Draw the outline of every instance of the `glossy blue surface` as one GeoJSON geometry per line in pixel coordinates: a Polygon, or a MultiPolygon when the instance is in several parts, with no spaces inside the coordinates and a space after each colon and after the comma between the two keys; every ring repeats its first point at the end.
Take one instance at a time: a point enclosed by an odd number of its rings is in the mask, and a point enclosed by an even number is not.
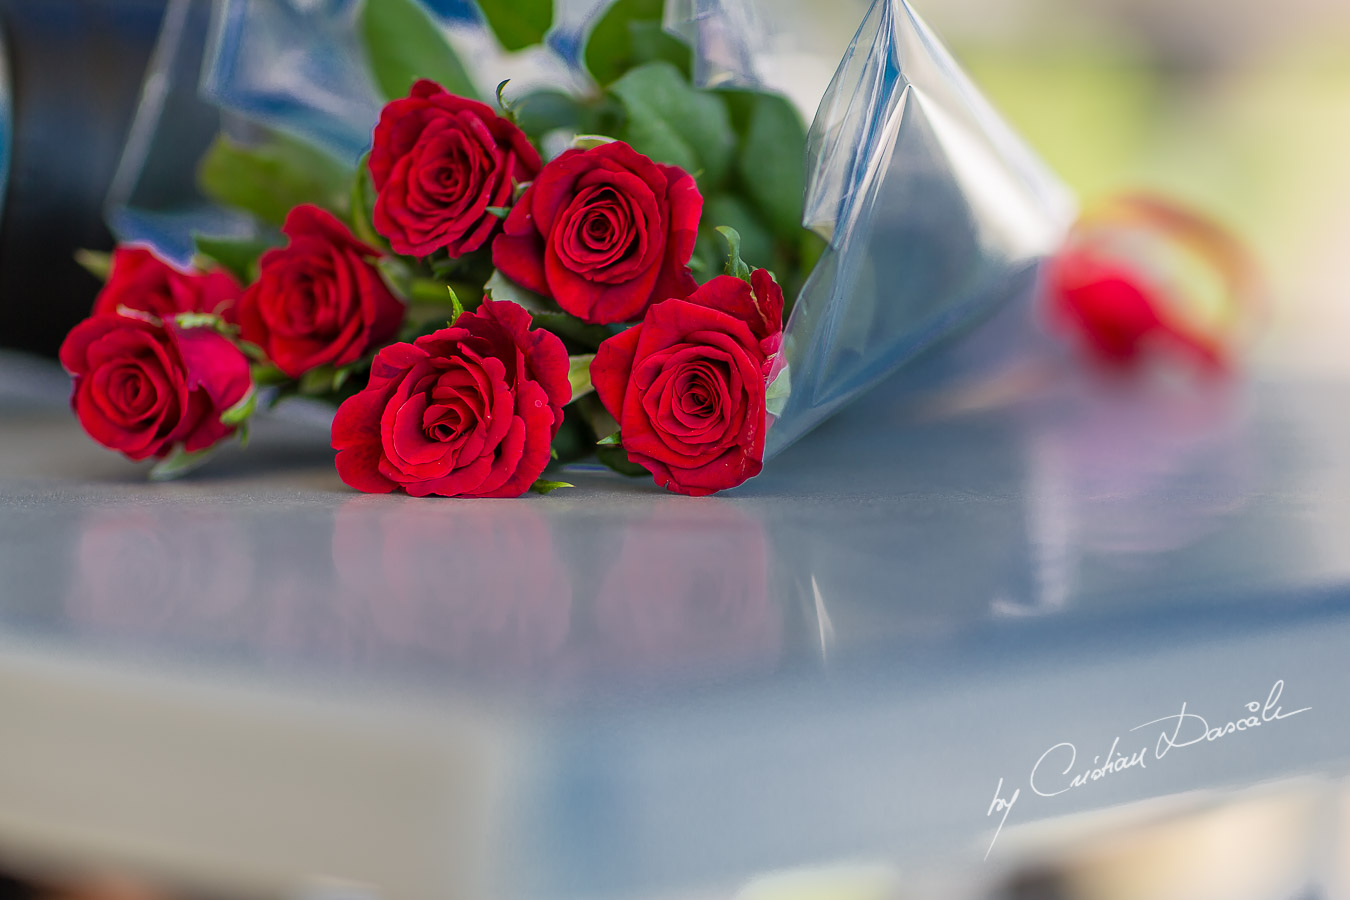
{"type": "MultiPolygon", "coordinates": [[[[576,489],[514,501],[429,501],[350,494],[332,473],[322,420],[296,411],[262,425],[247,455],[231,451],[198,476],[177,484],[146,485],[132,466],[89,445],[62,407],[63,378],[46,367],[9,362],[0,395],[0,653],[68,669],[73,684],[131,664],[143,679],[133,698],[193,685],[244,684],[266,696],[300,703],[293,728],[317,728],[312,703],[351,707],[356,734],[385,735],[362,707],[372,695],[417,704],[409,740],[426,742],[450,710],[475,709],[513,749],[490,766],[507,786],[477,819],[497,849],[484,882],[515,897],[650,896],[736,883],[761,870],[846,859],[962,868],[980,862],[997,823],[985,814],[1000,778],[1024,788],[1000,841],[1024,823],[1202,789],[1240,787],[1287,775],[1335,772],[1350,748],[1350,679],[1343,662],[1350,631],[1350,423],[1334,412],[1350,401],[1350,383],[1271,380],[1185,389],[1094,382],[1051,367],[1010,395],[1006,379],[918,397],[897,381],[784,452],[758,480],[725,495],[692,501],[582,466],[568,470],[576,489]],[[1132,727],[1188,708],[1223,724],[1282,681],[1285,709],[1312,709],[1264,729],[1178,750],[1153,765],[1052,797],[1033,796],[1025,781],[1042,752],[1069,741],[1087,758],[1142,742],[1132,727]]],[[[32,770],[25,785],[59,784],[59,773],[32,770]]],[[[198,713],[209,719],[233,707],[204,699],[198,713]]],[[[281,800],[244,794],[259,815],[281,800]]],[[[366,839],[379,840],[380,815],[371,814],[366,839]]],[[[14,800],[0,777],[0,807],[14,800]]]]}

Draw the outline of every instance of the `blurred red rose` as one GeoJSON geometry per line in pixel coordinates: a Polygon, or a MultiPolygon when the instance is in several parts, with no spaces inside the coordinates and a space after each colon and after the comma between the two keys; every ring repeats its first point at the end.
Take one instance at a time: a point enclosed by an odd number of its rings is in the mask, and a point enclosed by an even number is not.
{"type": "Polygon", "coordinates": [[[122,246],[114,251],[108,280],[96,298],[93,310],[93,315],[116,314],[120,307],[149,313],[160,318],[172,318],[176,313],[195,312],[219,314],[226,322],[236,322],[236,305],[244,290],[232,276],[220,268],[205,273],[180,269],[144,247],[122,246]]]}
{"type": "Polygon", "coordinates": [[[594,602],[595,630],[600,639],[602,663],[619,668],[626,679],[715,678],[731,671],[755,669],[776,662],[782,653],[783,611],[769,591],[770,552],[762,520],[725,503],[686,504],[671,498],[653,505],[645,518],[627,523],[622,543],[609,564],[594,602]]]}
{"type": "Polygon", "coordinates": [[[487,300],[476,311],[463,313],[453,325],[417,339],[414,344],[400,343],[385,347],[375,358],[367,388],[342,403],[331,426],[338,473],[346,484],[363,492],[384,493],[400,488],[413,495],[493,497],[519,496],[533,484],[550,460],[550,444],[563,420],[562,406],[570,401],[569,360],[561,340],[544,330],[530,330],[530,313],[514,303],[487,300]]]}
{"type": "Polygon", "coordinates": [[[321,365],[341,367],[354,362],[395,335],[403,319],[404,307],[385,284],[371,260],[379,255],[377,250],[357,240],[334,216],[314,206],[302,205],[289,212],[282,230],[290,239],[288,246],[271,250],[262,256],[260,278],[245,293],[238,309],[243,339],[258,345],[281,371],[294,379],[321,365]]]}
{"type": "Polygon", "coordinates": [[[587,150],[571,149],[548,164],[513,208],[493,246],[493,262],[504,275],[524,287],[554,299],[565,311],[593,323],[612,323],[638,319],[652,303],[690,294],[697,285],[687,267],[695,244],[703,200],[692,176],[677,167],[657,164],[624,143],[612,142],[587,150]]]}
{"type": "Polygon", "coordinates": [[[620,424],[623,446],[630,460],[652,472],[658,484],[678,493],[700,496],[738,485],[761,471],[766,427],[766,383],[782,337],[783,292],[766,270],[754,270],[751,283],[728,275],[715,278],[684,299],[669,299],[650,308],[642,323],[603,342],[591,366],[592,381],[604,406],[620,424]]]}
{"type": "Polygon", "coordinates": [[[96,441],[135,460],[165,456],[178,444],[191,453],[208,447],[235,430],[219,422],[221,413],[242,400],[251,388],[247,358],[230,341],[209,327],[181,328],[174,321],[119,315],[98,315],[84,321],[71,330],[60,350],[61,362],[74,379],[72,405],[82,426],[96,441]]]}
{"type": "Polygon", "coordinates": [[[1227,349],[1222,342],[1188,326],[1172,309],[1172,301],[1143,275],[1137,265],[1108,256],[1087,246],[1069,246],[1050,262],[1047,279],[1050,316],[1056,326],[1071,332],[1092,357],[1109,367],[1128,368],[1143,362],[1152,352],[1191,358],[1204,369],[1218,372],[1227,366],[1227,349]]]}
{"type": "Polygon", "coordinates": [[[336,594],[340,601],[358,612],[357,621],[370,624],[377,650],[403,660],[424,654],[451,667],[478,676],[518,677],[543,671],[554,675],[571,630],[573,590],[570,571],[558,550],[548,521],[534,504],[478,503],[467,510],[433,503],[371,504],[372,497],[354,497],[338,509],[332,544],[333,563],[340,576],[336,594]]]}
{"type": "Polygon", "coordinates": [[[540,157],[521,130],[482,103],[448,93],[433,81],[421,80],[414,84],[409,96],[386,104],[375,129],[368,166],[377,192],[372,224],[398,254],[424,256],[443,248],[454,258],[482,248],[501,221],[487,208],[510,206],[516,184],[532,180],[540,172],[540,157]]]}

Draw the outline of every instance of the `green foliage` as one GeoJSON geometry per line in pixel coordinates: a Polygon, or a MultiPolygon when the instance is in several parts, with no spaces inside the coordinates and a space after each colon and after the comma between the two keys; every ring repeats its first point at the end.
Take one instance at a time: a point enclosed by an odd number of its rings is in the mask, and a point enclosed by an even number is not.
{"type": "Polygon", "coordinates": [[[559,311],[556,303],[517,284],[506,277],[498,270],[494,270],[484,286],[484,292],[494,300],[508,300],[516,303],[532,313],[559,311]]]}
{"type": "Polygon", "coordinates": [[[247,422],[253,414],[257,406],[258,396],[256,391],[250,390],[244,398],[233,406],[223,412],[220,416],[220,423],[229,426],[238,426],[247,422]]]}
{"type": "Polygon", "coordinates": [[[530,490],[541,495],[546,495],[560,488],[570,488],[575,486],[570,483],[559,481],[553,481],[538,479],[531,485],[530,490]]]}
{"type": "Polygon", "coordinates": [[[568,343],[590,349],[597,349],[603,341],[612,336],[614,332],[605,326],[586,323],[576,317],[564,312],[532,312],[532,318],[535,326],[548,330],[568,343]]]}
{"type": "Polygon", "coordinates": [[[515,51],[541,43],[553,20],[553,0],[477,0],[478,5],[489,27],[503,48],[509,51],[515,51]]]}
{"type": "Polygon", "coordinates": [[[638,477],[648,475],[648,471],[641,466],[629,460],[625,450],[621,445],[598,445],[596,449],[596,455],[599,462],[617,473],[630,477],[638,477]]]}
{"type": "Polygon", "coordinates": [[[567,129],[577,132],[587,131],[586,125],[592,114],[581,100],[560,90],[544,89],[525,95],[514,102],[512,106],[518,126],[530,137],[537,140],[549,132],[558,129],[567,129]]]}
{"type": "Polygon", "coordinates": [[[687,79],[692,67],[692,54],[689,46],[662,30],[664,0],[617,0],[597,23],[590,34],[583,54],[586,67],[600,85],[609,85],[633,68],[654,61],[663,61],[672,65],[687,79]]]}
{"type": "Polygon", "coordinates": [[[564,464],[585,458],[591,453],[593,437],[589,432],[581,418],[570,409],[551,444],[551,457],[558,462],[564,464]]]}
{"type": "Polygon", "coordinates": [[[740,237],[740,253],[752,268],[761,267],[773,267],[776,249],[773,236],[758,215],[742,196],[731,193],[713,195],[706,201],[703,219],[704,231],[709,240],[713,240],[716,248],[714,273],[721,271],[725,259],[724,244],[711,230],[723,225],[734,229],[740,237]]]}
{"type": "MultiPolygon", "coordinates": [[[[374,81],[386,100],[405,96],[414,82],[422,77],[436,81],[449,92],[477,99],[478,93],[461,62],[445,38],[439,25],[416,0],[366,0],[361,14],[360,29],[374,81]]],[[[515,4],[519,0],[500,0],[504,4],[515,4]]]]}
{"type": "Polygon", "coordinates": [[[452,325],[458,321],[465,311],[464,307],[453,287],[447,285],[446,289],[448,292],[452,308],[449,321],[452,325]]]}
{"type": "Polygon", "coordinates": [[[204,194],[219,203],[248,212],[270,225],[280,226],[291,209],[300,204],[312,203],[344,217],[348,202],[352,171],[315,147],[279,134],[273,134],[266,142],[257,146],[245,147],[219,135],[199,165],[198,182],[204,194]]]}
{"type": "Polygon", "coordinates": [[[110,274],[112,265],[110,253],[86,249],[80,249],[75,252],[74,256],[75,262],[100,281],[106,281],[110,274]]]}
{"type": "Polygon", "coordinates": [[[717,94],[696,90],[676,67],[666,62],[653,62],[630,70],[610,86],[610,92],[621,104],[626,114],[617,136],[656,161],[678,166],[699,175],[700,186],[720,184],[730,169],[737,142],[725,104],[717,94]]]}
{"type": "Polygon", "coordinates": [[[150,470],[148,476],[151,481],[169,481],[182,477],[204,464],[211,458],[219,445],[214,446],[190,453],[186,452],[180,443],[164,458],[156,463],[150,470]]]}
{"type": "Polygon", "coordinates": [[[375,231],[373,225],[373,216],[376,194],[368,166],[369,152],[361,157],[351,181],[350,218],[353,233],[358,239],[375,248],[387,250],[388,246],[384,238],[375,231]]]}
{"type": "Polygon", "coordinates": [[[728,92],[725,96],[740,140],[735,166],[736,181],[778,239],[793,241],[802,226],[807,133],[805,124],[796,110],[786,98],[773,94],[742,92],[728,92]]]}
{"type": "Polygon", "coordinates": [[[741,237],[735,229],[725,226],[720,226],[715,229],[726,241],[728,248],[724,274],[749,281],[752,269],[741,259],[741,237]]]}
{"type": "Polygon", "coordinates": [[[370,359],[337,368],[329,365],[319,366],[304,373],[299,380],[297,389],[300,394],[317,397],[324,397],[338,393],[352,376],[360,370],[364,371],[369,369],[370,359]]]}
{"type": "Polygon", "coordinates": [[[570,402],[590,393],[594,390],[591,380],[590,371],[590,365],[596,356],[592,354],[571,355],[569,359],[569,380],[571,388],[571,397],[570,402]]]}
{"type": "Polygon", "coordinates": [[[250,375],[255,387],[276,386],[282,385],[291,381],[290,377],[269,361],[264,360],[256,363],[250,367],[250,375]]]}
{"type": "Polygon", "coordinates": [[[247,285],[257,278],[259,258],[267,250],[279,244],[279,236],[240,238],[222,238],[194,234],[194,244],[199,268],[208,268],[212,262],[235,276],[242,284],[247,285]]]}

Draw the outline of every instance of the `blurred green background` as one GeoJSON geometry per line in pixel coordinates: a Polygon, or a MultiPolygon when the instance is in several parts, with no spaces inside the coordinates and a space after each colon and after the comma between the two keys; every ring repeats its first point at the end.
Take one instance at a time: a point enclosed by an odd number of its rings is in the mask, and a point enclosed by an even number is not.
{"type": "MultiPolygon", "coordinates": [[[[1120,190],[1157,189],[1220,220],[1247,241],[1266,272],[1274,296],[1267,334],[1255,351],[1267,369],[1350,370],[1350,3],[1345,0],[1287,0],[1278,4],[1243,0],[912,0],[912,5],[940,35],[1002,113],[1079,194],[1084,205],[1120,190]]],[[[816,28],[810,40],[822,53],[845,48],[867,5],[860,1],[779,0],[787,21],[797,14],[811,18],[816,28]]]]}

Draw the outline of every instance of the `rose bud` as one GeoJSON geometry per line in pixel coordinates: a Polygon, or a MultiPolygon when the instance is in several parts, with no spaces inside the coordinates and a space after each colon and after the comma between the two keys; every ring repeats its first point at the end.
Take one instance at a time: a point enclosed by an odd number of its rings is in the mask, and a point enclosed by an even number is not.
{"type": "Polygon", "coordinates": [[[166,456],[179,444],[189,453],[206,449],[235,430],[219,421],[222,413],[242,400],[251,388],[248,361],[240,350],[210,327],[180,328],[174,321],[118,315],[100,315],[84,320],[69,333],[60,350],[61,363],[74,378],[72,405],[83,428],[94,440],[135,460],[166,456]]]}
{"type": "Polygon", "coordinates": [[[408,97],[387,103],[376,126],[368,165],[377,194],[372,225],[399,255],[424,256],[443,248],[454,258],[483,247],[501,222],[488,208],[510,206],[516,185],[533,179],[540,171],[540,157],[521,130],[483,103],[450,94],[433,82],[422,79],[414,84],[408,97]]]}
{"type": "Polygon", "coordinates": [[[641,323],[603,342],[590,368],[594,388],[608,412],[619,422],[623,447],[630,461],[651,471],[657,484],[677,493],[700,496],[735,486],[761,472],[766,428],[766,386],[782,337],[783,293],[765,269],[754,270],[750,283],[727,274],[710,280],[685,299],[668,299],[650,308],[641,323]]]}
{"type": "Polygon", "coordinates": [[[192,312],[219,314],[226,322],[235,322],[237,302],[244,290],[232,275],[219,268],[206,273],[180,269],[145,247],[121,246],[113,252],[108,280],[97,296],[93,309],[93,315],[116,314],[120,308],[145,312],[164,319],[171,318],[177,313],[192,312]]]}
{"type": "Polygon", "coordinates": [[[331,428],[338,473],[345,483],[361,492],[386,493],[401,488],[413,496],[509,497],[522,495],[539,477],[550,460],[550,445],[563,420],[562,406],[570,401],[569,358],[561,340],[544,330],[530,330],[530,313],[513,302],[487,300],[474,312],[465,312],[450,326],[408,343],[386,346],[375,358],[367,387],[340,405],[331,428]]]}
{"type": "Polygon", "coordinates": [[[605,324],[638,319],[653,302],[689,295],[697,285],[688,268],[702,211],[702,198],[692,176],[677,167],[657,164],[622,142],[610,142],[588,150],[570,149],[548,164],[512,209],[493,245],[493,261],[503,275],[524,287],[555,300],[564,310],[589,322],[605,324]]]}
{"type": "Polygon", "coordinates": [[[281,231],[291,239],[286,247],[270,250],[261,257],[259,279],[245,292],[239,306],[238,318],[243,338],[261,347],[275,366],[293,379],[320,365],[341,367],[354,362],[395,335],[402,321],[405,307],[390,291],[372,262],[380,253],[357,239],[334,216],[314,206],[300,205],[289,213],[281,231]]]}

